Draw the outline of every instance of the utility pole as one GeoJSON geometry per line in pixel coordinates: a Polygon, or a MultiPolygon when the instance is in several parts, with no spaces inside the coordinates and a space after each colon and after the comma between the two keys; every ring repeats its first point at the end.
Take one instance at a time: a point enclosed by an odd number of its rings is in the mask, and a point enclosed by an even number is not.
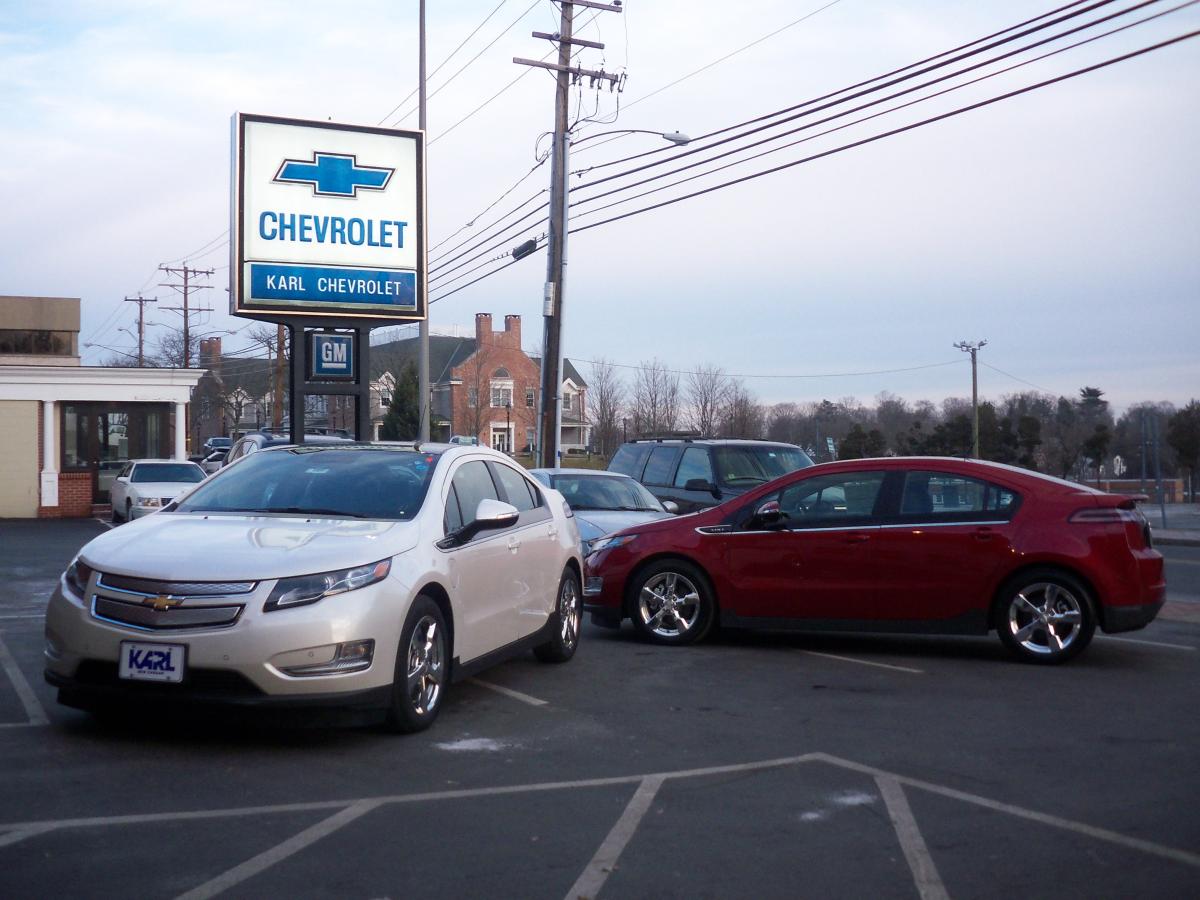
{"type": "Polygon", "coordinates": [[[127,297],[123,299],[127,302],[135,302],[139,304],[138,321],[138,350],[137,359],[139,368],[144,367],[144,348],[145,326],[144,316],[145,304],[156,302],[158,298],[142,298],[140,293],[138,297],[127,297]]]}
{"type": "Polygon", "coordinates": [[[182,300],[182,307],[162,307],[161,309],[180,313],[182,318],[183,358],[183,368],[190,368],[191,359],[190,348],[190,316],[195,313],[213,312],[211,308],[194,308],[189,305],[191,291],[209,289],[211,285],[196,285],[191,283],[191,278],[198,275],[211,276],[215,273],[213,269],[203,270],[191,268],[185,263],[181,268],[174,268],[160,264],[159,269],[171,276],[182,278],[182,284],[168,282],[160,284],[181,292],[182,300]]]}
{"type": "Polygon", "coordinates": [[[954,347],[970,354],[972,371],[972,398],[973,420],[972,432],[973,438],[973,458],[980,459],[979,416],[978,406],[977,351],[988,344],[987,339],[973,343],[965,341],[954,343],[954,347]]]}
{"type": "Polygon", "coordinates": [[[541,366],[541,393],[539,413],[538,442],[541,467],[556,467],[560,464],[562,359],[562,327],[566,258],[566,240],[569,193],[569,91],[571,84],[584,77],[590,78],[593,86],[605,80],[613,90],[623,81],[623,76],[571,66],[572,45],[602,50],[604,44],[573,38],[574,10],[575,6],[619,13],[623,11],[620,3],[609,4],[584,0],[561,0],[560,27],[556,35],[534,32],[533,36],[556,42],[559,50],[557,64],[515,57],[513,63],[543,68],[556,72],[555,123],[551,153],[551,192],[549,216],[547,274],[544,292],[543,322],[544,326],[541,366]]]}
{"type": "MultiPolygon", "coordinates": [[[[418,323],[418,404],[419,422],[418,435],[419,441],[429,441],[431,431],[431,414],[432,396],[429,380],[429,326],[428,287],[426,283],[422,288],[425,295],[424,302],[425,316],[418,323]]],[[[426,54],[426,0],[419,0],[419,42],[418,127],[423,134],[427,127],[426,54]]],[[[424,166],[427,171],[428,165],[427,158],[424,166]]]]}

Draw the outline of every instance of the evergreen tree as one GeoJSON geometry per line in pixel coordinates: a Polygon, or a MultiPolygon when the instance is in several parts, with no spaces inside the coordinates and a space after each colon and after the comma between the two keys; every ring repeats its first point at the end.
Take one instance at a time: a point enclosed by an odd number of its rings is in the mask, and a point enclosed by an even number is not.
{"type": "Polygon", "coordinates": [[[390,404],[381,427],[380,436],[382,440],[393,440],[410,441],[416,439],[419,431],[418,376],[415,363],[410,360],[401,370],[397,377],[390,404]]]}

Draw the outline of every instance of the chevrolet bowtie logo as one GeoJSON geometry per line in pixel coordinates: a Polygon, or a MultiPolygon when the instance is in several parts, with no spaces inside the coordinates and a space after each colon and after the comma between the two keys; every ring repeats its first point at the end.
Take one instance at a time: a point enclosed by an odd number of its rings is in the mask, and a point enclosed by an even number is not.
{"type": "Polygon", "coordinates": [[[273,181],[280,183],[307,184],[312,186],[314,195],[355,198],[359,189],[380,191],[385,189],[394,171],[392,168],[365,166],[358,166],[355,155],[321,152],[314,152],[312,161],[289,159],[284,159],[273,181]]]}
{"type": "Polygon", "coordinates": [[[164,594],[160,594],[155,597],[147,597],[142,601],[143,605],[150,605],[157,611],[166,611],[182,604],[184,600],[164,594]]]}

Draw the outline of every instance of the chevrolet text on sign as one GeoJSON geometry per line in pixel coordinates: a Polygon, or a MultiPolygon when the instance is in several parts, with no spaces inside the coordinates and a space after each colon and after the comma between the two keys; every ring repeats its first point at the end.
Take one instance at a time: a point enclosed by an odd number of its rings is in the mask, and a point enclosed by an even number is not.
{"type": "Polygon", "coordinates": [[[423,319],[425,267],[423,133],[243,114],[234,116],[234,161],[231,269],[231,310],[234,314],[407,319],[423,319]]]}

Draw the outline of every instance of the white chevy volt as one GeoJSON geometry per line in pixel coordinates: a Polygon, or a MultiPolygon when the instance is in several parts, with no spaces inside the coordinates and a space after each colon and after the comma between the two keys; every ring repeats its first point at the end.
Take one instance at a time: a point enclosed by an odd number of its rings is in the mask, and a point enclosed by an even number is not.
{"type": "Polygon", "coordinates": [[[530,478],[504,454],[480,446],[325,444],[269,448],[228,467],[158,514],[101,535],[83,547],[62,578],[49,603],[46,620],[46,676],[66,705],[95,710],[137,703],[213,703],[352,711],[355,719],[381,717],[398,732],[427,728],[439,713],[447,684],[529,648],[544,662],[563,662],[574,656],[580,633],[580,540],[574,518],[561,495],[530,478]]]}

